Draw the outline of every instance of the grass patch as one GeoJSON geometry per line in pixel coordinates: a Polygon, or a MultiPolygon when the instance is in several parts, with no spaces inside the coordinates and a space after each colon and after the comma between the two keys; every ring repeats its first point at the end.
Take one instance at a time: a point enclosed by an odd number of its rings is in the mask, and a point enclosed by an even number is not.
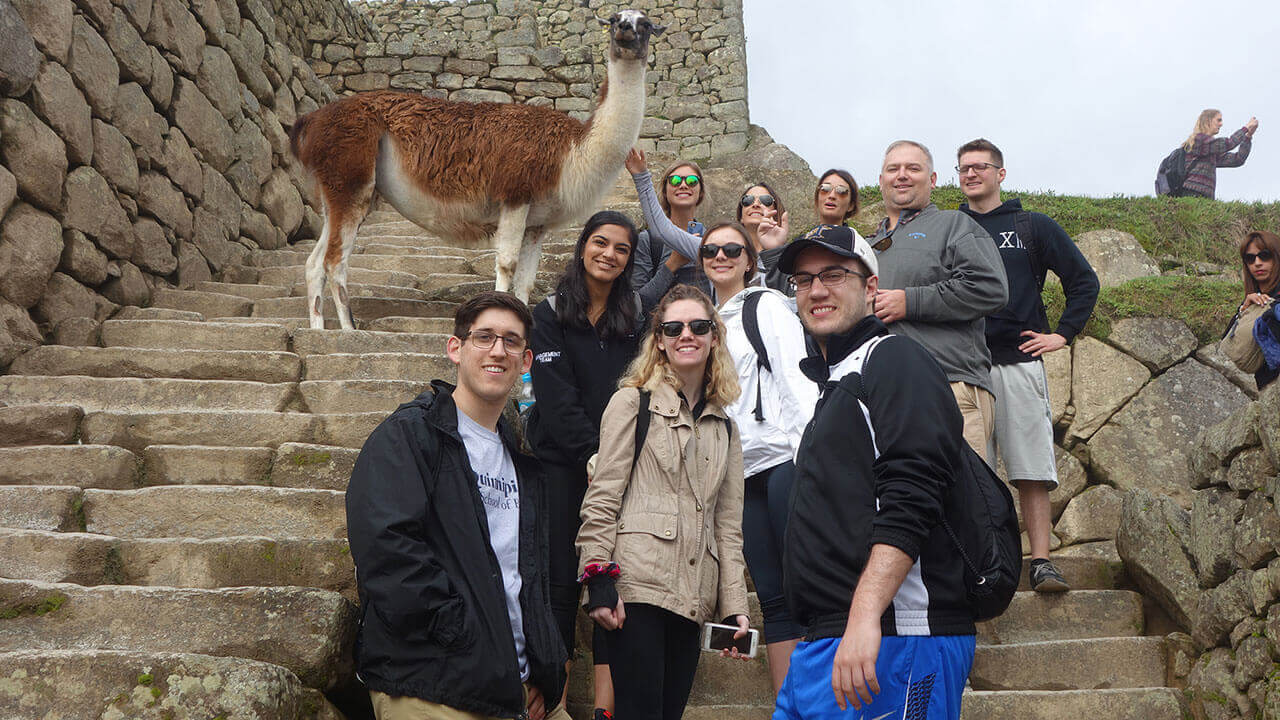
{"type": "MultiPolygon", "coordinates": [[[[1126,318],[1143,317],[1165,317],[1181,320],[1187,324],[1201,346],[1220,339],[1243,296],[1243,286],[1237,282],[1214,281],[1184,276],[1168,276],[1136,279],[1115,287],[1101,289],[1096,307],[1082,334],[1102,339],[1109,337],[1113,322],[1126,318]]],[[[1051,326],[1055,326],[1064,308],[1065,299],[1060,286],[1049,283],[1042,294],[1051,326]]]]}
{"type": "Polygon", "coordinates": [[[42,601],[21,605],[11,606],[0,610],[0,619],[15,619],[24,615],[30,615],[41,616],[58,611],[66,602],[68,598],[59,592],[45,597],[42,601]]]}
{"type": "Polygon", "coordinates": [[[309,465],[324,464],[330,463],[332,459],[331,453],[327,451],[317,451],[313,452],[299,452],[291,456],[290,461],[297,467],[301,467],[309,465]]]}

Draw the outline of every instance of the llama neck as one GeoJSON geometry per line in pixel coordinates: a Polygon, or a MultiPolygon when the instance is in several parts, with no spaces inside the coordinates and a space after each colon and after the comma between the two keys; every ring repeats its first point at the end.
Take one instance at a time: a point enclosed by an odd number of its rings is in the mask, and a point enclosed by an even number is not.
{"type": "Polygon", "coordinates": [[[611,60],[607,70],[607,93],[594,112],[586,133],[571,149],[567,157],[561,183],[563,195],[585,199],[588,195],[597,198],[609,189],[622,165],[627,153],[637,140],[644,116],[646,62],[633,60],[611,60]]]}

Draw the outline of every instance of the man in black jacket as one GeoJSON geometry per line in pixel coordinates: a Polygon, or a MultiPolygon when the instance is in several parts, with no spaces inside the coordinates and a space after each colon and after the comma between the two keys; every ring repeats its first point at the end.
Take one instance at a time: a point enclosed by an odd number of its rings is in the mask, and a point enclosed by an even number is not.
{"type": "Polygon", "coordinates": [[[1099,291],[1098,277],[1073,241],[1057,223],[1043,214],[1024,211],[1018,199],[1001,202],[1001,184],[1006,175],[1001,151],[987,139],[977,139],[960,147],[957,154],[960,188],[969,201],[958,208],[982,226],[995,244],[1004,265],[1010,296],[1005,308],[986,318],[985,336],[992,362],[990,376],[995,405],[993,437],[987,456],[993,465],[998,448],[1008,476],[1017,488],[1031,551],[1030,580],[1033,589],[1040,592],[1064,592],[1069,585],[1049,559],[1051,520],[1050,492],[1058,485],[1051,416],[1043,354],[1066,348],[1091,316],[1099,291]],[[1050,330],[1041,294],[1048,269],[1061,278],[1066,306],[1055,331],[1050,330]]]}
{"type": "Polygon", "coordinates": [[[784,593],[795,618],[808,628],[805,637],[792,654],[789,674],[776,702],[775,720],[847,717],[848,703],[861,710],[859,717],[959,718],[961,695],[972,663],[976,630],[964,587],[964,571],[942,526],[943,500],[962,457],[962,418],[942,369],[923,346],[908,337],[889,335],[883,322],[869,312],[877,290],[877,260],[869,245],[846,227],[821,226],[792,243],[781,256],[778,268],[791,275],[800,315],[815,351],[800,365],[806,375],[822,386],[821,398],[799,446],[784,555],[784,593]]]}
{"type": "Polygon", "coordinates": [[[446,351],[457,367],[458,387],[436,380],[429,392],[402,406],[373,431],[359,455],[346,495],[349,542],[357,571],[361,616],[356,652],[357,673],[369,689],[377,720],[478,720],[482,718],[568,718],[562,707],[548,711],[562,697],[566,653],[552,620],[548,595],[546,503],[537,460],[520,452],[514,434],[500,416],[513,387],[532,362],[527,340],[532,322],[528,307],[509,293],[482,292],[459,307],[446,351]]]}

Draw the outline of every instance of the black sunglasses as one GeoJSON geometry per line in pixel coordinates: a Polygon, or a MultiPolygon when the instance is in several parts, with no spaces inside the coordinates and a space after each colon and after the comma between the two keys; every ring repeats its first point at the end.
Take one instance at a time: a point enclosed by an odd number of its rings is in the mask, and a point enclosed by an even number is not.
{"type": "Polygon", "coordinates": [[[680,321],[669,321],[661,323],[658,326],[662,334],[670,338],[675,338],[681,335],[686,324],[694,335],[702,336],[707,334],[713,329],[713,321],[706,319],[691,320],[687,323],[680,321]]]}
{"type": "Polygon", "coordinates": [[[739,258],[745,249],[744,245],[733,243],[722,245],[707,243],[701,246],[699,250],[700,256],[705,259],[714,259],[718,253],[722,251],[727,258],[734,259],[739,258]]]}
{"type": "Polygon", "coordinates": [[[761,205],[765,207],[771,207],[774,203],[774,196],[767,194],[763,194],[758,196],[747,194],[741,198],[741,204],[743,207],[747,207],[753,204],[758,199],[761,205]]]}
{"type": "Polygon", "coordinates": [[[1257,253],[1242,253],[1242,257],[1246,265],[1251,264],[1257,260],[1261,260],[1265,262],[1271,261],[1273,257],[1273,253],[1269,250],[1263,250],[1257,253]]]}

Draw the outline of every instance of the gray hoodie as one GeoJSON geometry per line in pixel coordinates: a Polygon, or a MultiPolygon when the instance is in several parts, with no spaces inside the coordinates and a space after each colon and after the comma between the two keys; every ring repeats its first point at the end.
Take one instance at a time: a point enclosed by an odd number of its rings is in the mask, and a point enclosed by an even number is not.
{"type": "Polygon", "coordinates": [[[928,349],[951,382],[965,382],[990,391],[990,355],[986,344],[984,318],[1003,308],[1008,298],[1007,281],[1003,264],[994,243],[980,225],[962,212],[940,210],[932,203],[916,213],[905,211],[893,232],[884,221],[869,242],[874,246],[886,237],[893,238],[889,247],[877,251],[880,289],[904,289],[906,294],[906,319],[889,325],[890,332],[914,339],[928,349]]]}

